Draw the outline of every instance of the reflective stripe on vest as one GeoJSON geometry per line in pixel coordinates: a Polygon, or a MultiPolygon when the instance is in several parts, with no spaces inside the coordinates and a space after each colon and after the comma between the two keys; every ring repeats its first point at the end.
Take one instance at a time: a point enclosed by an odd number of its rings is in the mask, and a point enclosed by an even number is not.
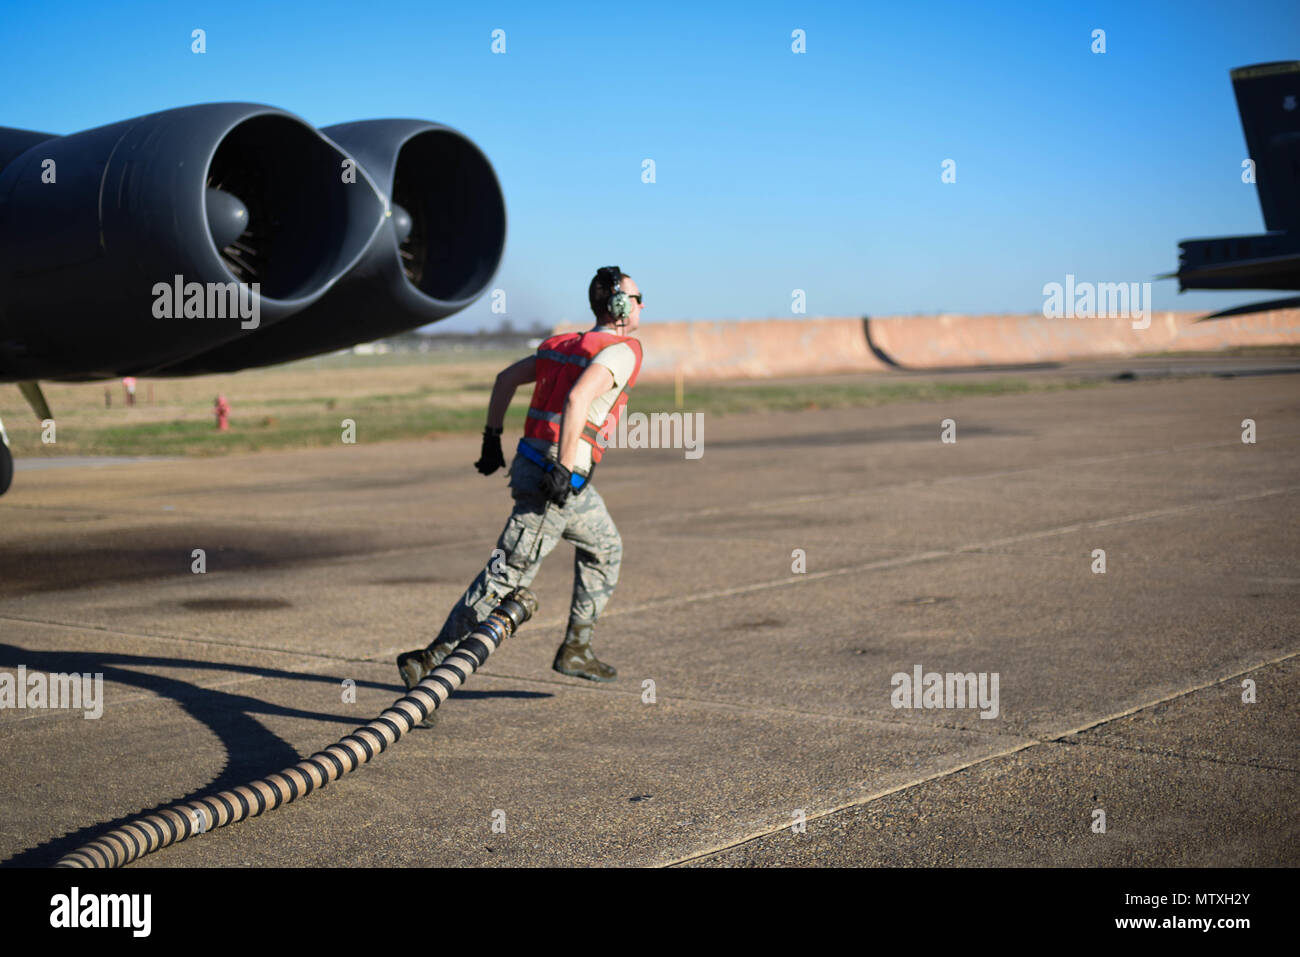
{"type": "Polygon", "coordinates": [[[543,349],[539,348],[538,355],[545,358],[555,361],[577,365],[584,367],[590,365],[590,357],[579,355],[573,355],[553,350],[543,349]]]}
{"type": "Polygon", "coordinates": [[[627,402],[627,394],[637,379],[642,359],[640,344],[636,339],[596,330],[583,333],[570,333],[553,336],[544,341],[538,349],[536,366],[537,378],[525,425],[525,436],[558,445],[565,403],[573,384],[600,351],[610,345],[627,342],[635,355],[635,367],[601,425],[585,422],[580,436],[592,447],[592,464],[599,462],[604,450],[599,441],[600,435],[611,436],[619,416],[627,402]]]}

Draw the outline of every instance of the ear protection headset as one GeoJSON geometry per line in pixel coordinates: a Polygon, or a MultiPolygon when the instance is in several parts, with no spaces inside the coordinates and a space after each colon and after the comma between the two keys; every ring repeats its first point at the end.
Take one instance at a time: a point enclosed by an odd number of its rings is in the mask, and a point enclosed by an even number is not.
{"type": "Polygon", "coordinates": [[[621,268],[617,266],[609,266],[598,270],[610,281],[612,291],[606,305],[606,310],[609,315],[614,318],[617,325],[623,325],[632,312],[632,299],[620,289],[621,268]]]}

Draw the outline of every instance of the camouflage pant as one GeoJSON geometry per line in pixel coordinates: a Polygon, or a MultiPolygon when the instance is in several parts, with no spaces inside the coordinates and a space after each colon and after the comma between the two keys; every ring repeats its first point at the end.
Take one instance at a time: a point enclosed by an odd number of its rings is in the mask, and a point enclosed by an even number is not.
{"type": "Polygon", "coordinates": [[[570,624],[593,624],[609,600],[618,581],[622,552],[621,538],[597,489],[592,484],[578,494],[570,494],[563,508],[547,501],[539,492],[543,469],[521,456],[516,456],[511,467],[511,489],[516,505],[499,538],[492,559],[457,602],[430,647],[445,653],[476,627],[513,588],[530,585],[545,558],[563,538],[575,546],[574,583],[570,607],[570,624]]]}

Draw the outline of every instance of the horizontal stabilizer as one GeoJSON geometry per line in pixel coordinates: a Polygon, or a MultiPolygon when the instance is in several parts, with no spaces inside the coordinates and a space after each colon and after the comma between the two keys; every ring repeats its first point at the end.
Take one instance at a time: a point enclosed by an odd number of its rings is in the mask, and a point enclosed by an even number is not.
{"type": "Polygon", "coordinates": [[[1174,275],[1179,281],[1181,289],[1261,289],[1300,290],[1300,233],[1279,233],[1259,235],[1187,240],[1180,243],[1179,269],[1174,275]]]}

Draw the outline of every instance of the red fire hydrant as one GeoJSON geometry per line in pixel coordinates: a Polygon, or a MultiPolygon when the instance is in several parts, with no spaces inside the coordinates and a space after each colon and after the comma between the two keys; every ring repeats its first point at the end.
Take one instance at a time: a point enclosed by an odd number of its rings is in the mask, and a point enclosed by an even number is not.
{"type": "Polygon", "coordinates": [[[225,397],[219,394],[216,398],[214,405],[214,410],[216,418],[216,426],[219,431],[226,431],[230,428],[228,422],[230,411],[230,406],[225,397]]]}

